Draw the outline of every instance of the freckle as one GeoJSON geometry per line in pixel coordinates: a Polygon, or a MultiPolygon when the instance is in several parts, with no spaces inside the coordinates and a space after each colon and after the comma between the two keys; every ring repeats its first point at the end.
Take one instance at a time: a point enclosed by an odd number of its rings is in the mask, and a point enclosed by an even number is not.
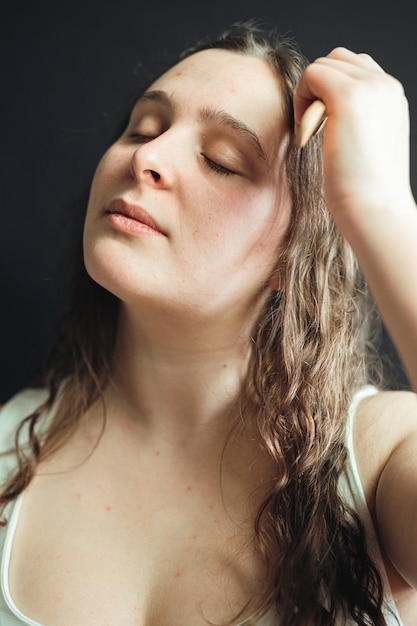
{"type": "Polygon", "coordinates": [[[192,486],[190,485],[188,485],[186,489],[186,490],[190,492],[191,490],[192,492],[192,486]]]}
{"type": "Polygon", "coordinates": [[[197,535],[195,534],[193,534],[192,537],[193,540],[196,540],[197,539],[197,535]]]}
{"type": "Polygon", "coordinates": [[[213,510],[216,506],[215,503],[210,503],[209,505],[209,509],[213,510]]]}
{"type": "Polygon", "coordinates": [[[75,496],[77,500],[81,500],[82,498],[82,494],[79,492],[78,491],[75,495],[75,496]]]}
{"type": "Polygon", "coordinates": [[[56,598],[56,602],[60,603],[63,602],[63,597],[62,595],[58,595],[56,598]]]}
{"type": "Polygon", "coordinates": [[[180,571],[176,571],[175,576],[177,578],[179,578],[181,576],[181,572],[180,571]]]}
{"type": "Polygon", "coordinates": [[[221,367],[226,368],[229,366],[227,364],[222,364],[224,365],[221,367]]]}
{"type": "Polygon", "coordinates": [[[112,509],[113,508],[109,505],[107,505],[106,508],[107,511],[111,511],[112,509]]]}
{"type": "Polygon", "coordinates": [[[175,75],[178,76],[182,76],[183,74],[183,72],[179,71],[177,71],[175,75]]]}
{"type": "Polygon", "coordinates": [[[160,451],[156,451],[155,454],[156,456],[160,456],[160,451]]]}

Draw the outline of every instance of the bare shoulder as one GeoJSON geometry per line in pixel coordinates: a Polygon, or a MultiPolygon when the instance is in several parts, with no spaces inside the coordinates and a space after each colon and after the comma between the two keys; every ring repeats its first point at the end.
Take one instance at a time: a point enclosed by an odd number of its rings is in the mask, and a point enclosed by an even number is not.
{"type": "MultiPolygon", "coordinates": [[[[354,420],[354,443],[356,460],[368,505],[384,554],[391,585],[406,594],[409,602],[409,588],[417,589],[417,532],[415,521],[417,514],[417,395],[411,392],[383,392],[367,398],[360,403],[354,420]]],[[[414,591],[412,595],[413,611],[417,611],[417,596],[414,591]]]]}
{"type": "Polygon", "coordinates": [[[367,397],[359,404],[354,421],[354,432],[355,446],[359,444],[360,448],[373,447],[381,458],[390,456],[394,449],[413,433],[417,433],[417,394],[409,391],[384,391],[367,397]]]}
{"type": "Polygon", "coordinates": [[[396,450],[411,437],[417,436],[417,396],[414,392],[402,391],[384,391],[367,397],[359,404],[354,418],[353,433],[355,456],[370,511],[373,515],[375,503],[376,491],[380,477],[388,461],[396,450]]]}

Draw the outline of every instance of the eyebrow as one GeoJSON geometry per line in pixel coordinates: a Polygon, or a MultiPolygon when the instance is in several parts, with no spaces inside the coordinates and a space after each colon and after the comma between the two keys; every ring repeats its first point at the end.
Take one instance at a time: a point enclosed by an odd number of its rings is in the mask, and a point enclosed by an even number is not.
{"type": "MultiPolygon", "coordinates": [[[[266,154],[257,135],[254,130],[241,121],[224,111],[206,107],[199,111],[199,120],[206,125],[211,123],[217,125],[230,129],[240,136],[252,147],[263,162],[267,165],[269,164],[266,154]]],[[[174,102],[171,96],[163,90],[152,90],[144,93],[138,101],[138,103],[142,101],[155,101],[174,110],[175,107],[174,102]]]]}

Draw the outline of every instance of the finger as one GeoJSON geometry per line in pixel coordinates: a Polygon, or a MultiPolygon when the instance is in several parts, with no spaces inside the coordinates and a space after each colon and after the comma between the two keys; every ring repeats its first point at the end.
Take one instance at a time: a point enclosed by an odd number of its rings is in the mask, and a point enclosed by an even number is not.
{"type": "Polygon", "coordinates": [[[306,110],[314,100],[320,100],[325,103],[329,115],[334,107],[334,102],[340,101],[340,95],[345,93],[345,99],[347,99],[353,88],[357,89],[358,83],[367,84],[381,73],[367,67],[355,65],[345,60],[326,57],[318,60],[306,68],[294,91],[294,113],[295,125],[297,130],[306,110]]]}
{"type": "Polygon", "coordinates": [[[304,145],[322,123],[324,119],[324,114],[319,104],[309,108],[316,99],[325,104],[327,111],[329,115],[340,98],[338,97],[342,92],[348,97],[353,87],[357,87],[358,82],[365,84],[385,73],[369,54],[363,53],[357,54],[343,47],[334,48],[326,57],[320,57],[307,67],[297,85],[294,94],[294,112],[296,145],[304,145]],[[308,109],[309,111],[303,123],[302,121],[308,109]]]}
{"type": "Polygon", "coordinates": [[[312,65],[312,67],[328,67],[343,73],[345,75],[354,78],[360,78],[365,77],[370,74],[379,76],[383,71],[377,63],[372,63],[372,59],[370,57],[366,58],[360,57],[360,55],[355,55],[355,63],[348,59],[329,57],[331,56],[318,58],[312,65]]]}
{"type": "Polygon", "coordinates": [[[359,53],[359,55],[358,55],[363,61],[367,63],[370,69],[374,69],[385,73],[385,71],[373,58],[373,57],[366,53],[359,53]]]}
{"type": "Polygon", "coordinates": [[[367,53],[356,53],[344,47],[337,47],[332,50],[326,57],[321,57],[321,59],[326,58],[345,61],[349,63],[358,67],[365,67],[384,72],[383,68],[367,53]]]}

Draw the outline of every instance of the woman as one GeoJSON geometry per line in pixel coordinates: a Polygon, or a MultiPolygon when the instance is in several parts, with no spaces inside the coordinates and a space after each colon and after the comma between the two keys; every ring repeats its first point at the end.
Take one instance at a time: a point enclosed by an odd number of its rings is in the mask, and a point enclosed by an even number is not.
{"type": "Polygon", "coordinates": [[[417,382],[415,347],[417,303],[411,285],[417,238],[416,213],[408,179],[408,131],[405,99],[400,86],[369,57],[338,48],[309,66],[289,43],[265,39],[249,28],[243,27],[211,44],[199,45],[149,86],[134,106],[126,129],[101,159],[92,184],[84,228],[84,258],[88,276],[80,270],[67,331],[52,354],[45,382],[50,392],[28,390],[4,407],[2,450],[10,449],[18,422],[29,414],[18,434],[17,453],[4,456],[2,502],[4,506],[1,624],[81,625],[264,624],[414,624],[417,613],[416,459],[417,441],[416,402],[413,394],[380,392],[369,385],[366,294],[351,245],[414,386],[417,382]],[[293,136],[308,106],[317,98],[327,107],[324,140],[316,136],[301,150],[293,136]]]}

